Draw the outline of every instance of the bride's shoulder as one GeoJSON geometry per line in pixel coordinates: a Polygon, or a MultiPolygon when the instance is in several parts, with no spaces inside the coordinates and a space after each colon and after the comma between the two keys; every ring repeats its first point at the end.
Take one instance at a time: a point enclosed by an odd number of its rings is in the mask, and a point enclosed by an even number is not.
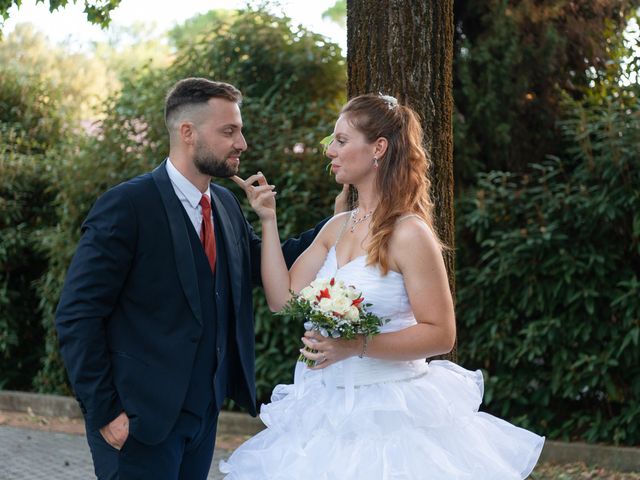
{"type": "Polygon", "coordinates": [[[335,215],[327,222],[326,227],[330,230],[335,233],[339,232],[346,227],[346,225],[349,221],[352,215],[353,211],[347,211],[345,212],[339,213],[335,215]]]}
{"type": "Polygon", "coordinates": [[[396,222],[391,239],[390,245],[391,249],[396,248],[401,251],[415,251],[415,249],[421,249],[425,247],[440,249],[440,242],[432,229],[422,217],[416,214],[407,214],[399,217],[396,222]]]}
{"type": "Polygon", "coordinates": [[[335,215],[324,224],[318,236],[322,243],[329,247],[335,243],[338,237],[348,221],[352,212],[349,211],[341,213],[335,215]]]}
{"type": "Polygon", "coordinates": [[[349,211],[342,212],[334,215],[329,221],[329,222],[338,223],[343,223],[347,221],[349,217],[353,214],[353,210],[347,210],[349,211]]]}

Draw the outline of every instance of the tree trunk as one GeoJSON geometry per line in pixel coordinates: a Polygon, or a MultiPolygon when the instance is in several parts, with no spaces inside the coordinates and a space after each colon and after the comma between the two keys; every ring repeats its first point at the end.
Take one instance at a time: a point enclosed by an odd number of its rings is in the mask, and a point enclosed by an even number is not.
{"type": "MultiPolygon", "coordinates": [[[[347,38],[348,94],[349,98],[359,94],[379,92],[395,96],[403,104],[408,104],[420,115],[425,135],[425,147],[433,163],[431,174],[433,198],[435,202],[435,224],[442,241],[451,248],[444,255],[451,291],[455,299],[454,236],[453,143],[452,118],[453,107],[452,86],[453,42],[453,0],[347,0],[347,38]]],[[[455,359],[455,350],[447,357],[455,359]]]]}

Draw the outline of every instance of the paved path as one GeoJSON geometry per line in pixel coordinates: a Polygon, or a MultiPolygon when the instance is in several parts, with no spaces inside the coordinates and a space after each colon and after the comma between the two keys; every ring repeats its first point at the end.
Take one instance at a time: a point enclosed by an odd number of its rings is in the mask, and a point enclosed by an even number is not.
{"type": "MultiPolygon", "coordinates": [[[[5,426],[0,426],[0,480],[88,480],[95,479],[89,449],[84,436],[60,433],[39,431],[5,426]]],[[[223,477],[217,471],[217,466],[220,459],[228,456],[230,452],[218,448],[215,453],[211,471],[208,480],[218,480],[223,477]]]]}

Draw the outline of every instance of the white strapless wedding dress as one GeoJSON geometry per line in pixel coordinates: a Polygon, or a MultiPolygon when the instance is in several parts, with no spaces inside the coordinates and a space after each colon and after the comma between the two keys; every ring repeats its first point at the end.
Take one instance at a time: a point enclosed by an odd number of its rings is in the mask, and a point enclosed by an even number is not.
{"type": "MultiPolygon", "coordinates": [[[[309,370],[298,362],[295,384],[275,386],[270,403],[261,407],[260,416],[267,428],[240,446],[220,468],[228,480],[298,480],[308,478],[327,480],[496,480],[525,479],[535,467],[545,438],[478,410],[483,394],[483,378],[480,371],[471,372],[449,361],[390,361],[354,357],[319,371],[309,370]]],[[[377,266],[367,266],[364,255],[338,268],[335,251],[331,248],[317,278],[337,277],[361,290],[372,312],[388,320],[381,332],[397,331],[415,324],[401,274],[391,271],[383,277],[377,266]]]]}

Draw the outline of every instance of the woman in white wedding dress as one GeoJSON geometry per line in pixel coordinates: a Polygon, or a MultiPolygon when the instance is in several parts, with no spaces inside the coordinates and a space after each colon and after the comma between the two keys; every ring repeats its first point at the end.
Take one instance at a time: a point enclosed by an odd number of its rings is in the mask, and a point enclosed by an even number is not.
{"type": "Polygon", "coordinates": [[[456,337],[454,311],[442,255],[443,248],[433,228],[433,209],[428,178],[429,161],[422,146],[423,135],[416,113],[389,96],[365,95],[354,98],[344,107],[335,126],[334,138],[327,151],[337,183],[354,185],[358,193],[358,208],[331,219],[307,250],[288,272],[280,249],[273,189],[261,174],[240,182],[263,224],[262,276],[269,307],[276,312],[290,299],[290,290],[298,292],[314,279],[335,277],[361,290],[370,311],[389,320],[377,336],[350,340],[325,338],[315,332],[306,332],[301,343],[317,352],[300,351],[317,365],[311,369],[298,362],[294,384],[276,386],[270,403],[261,407],[260,417],[268,428],[242,444],[220,468],[228,480],[298,479],[349,480],[496,480],[525,479],[534,468],[545,439],[478,410],[483,394],[482,373],[469,371],[451,362],[424,360],[451,351],[456,337]]]}

